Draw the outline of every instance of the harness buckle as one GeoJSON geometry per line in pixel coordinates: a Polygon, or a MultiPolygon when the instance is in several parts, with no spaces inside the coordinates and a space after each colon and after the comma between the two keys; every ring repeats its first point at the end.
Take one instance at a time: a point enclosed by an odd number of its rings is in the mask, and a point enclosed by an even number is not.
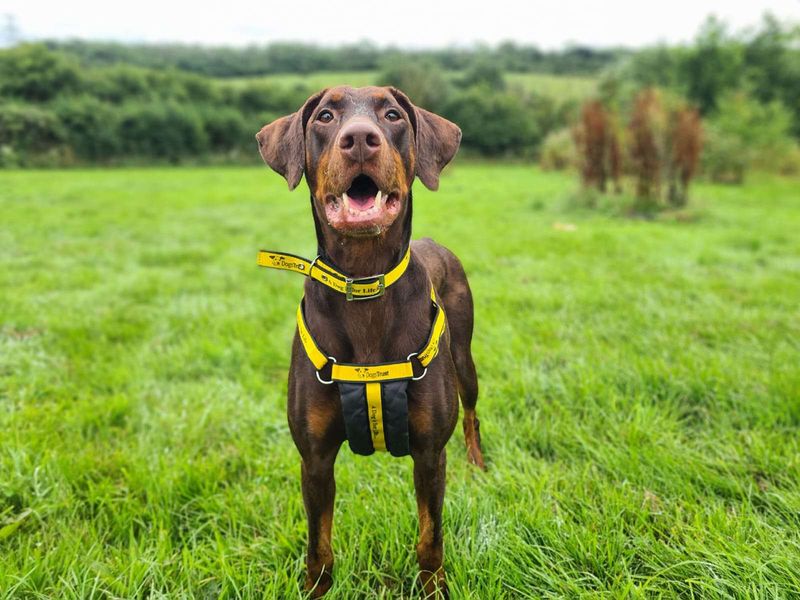
{"type": "Polygon", "coordinates": [[[385,291],[385,274],[380,274],[358,278],[352,278],[346,277],[345,280],[346,287],[345,288],[346,297],[347,301],[356,301],[373,299],[384,295],[385,291]],[[355,296],[353,292],[353,284],[357,284],[370,281],[377,279],[378,290],[374,294],[366,296],[355,296]]]}

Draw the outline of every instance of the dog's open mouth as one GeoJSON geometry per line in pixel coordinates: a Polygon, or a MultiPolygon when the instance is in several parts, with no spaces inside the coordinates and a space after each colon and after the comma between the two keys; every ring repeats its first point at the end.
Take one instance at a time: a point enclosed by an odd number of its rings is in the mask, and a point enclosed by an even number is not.
{"type": "Polygon", "coordinates": [[[400,210],[400,200],[399,193],[395,191],[382,191],[371,177],[361,174],[354,178],[348,190],[339,196],[328,194],[325,198],[325,209],[327,218],[330,225],[337,229],[354,233],[371,234],[377,234],[393,222],[400,210]]]}

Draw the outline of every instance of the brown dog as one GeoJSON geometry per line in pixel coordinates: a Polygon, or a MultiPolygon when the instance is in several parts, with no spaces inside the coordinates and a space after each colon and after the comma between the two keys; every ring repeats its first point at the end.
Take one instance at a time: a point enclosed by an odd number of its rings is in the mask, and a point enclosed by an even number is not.
{"type": "MultiPolygon", "coordinates": [[[[470,348],[473,325],[473,302],[466,276],[458,259],[448,250],[428,239],[410,243],[412,208],[411,184],[416,175],[431,191],[438,188],[439,173],[457,152],[461,136],[460,128],[443,118],[414,106],[403,93],[393,88],[338,88],[324,90],[308,99],[301,109],[266,126],[256,135],[264,162],[287,179],[290,189],[296,188],[304,172],[309,186],[320,256],[353,279],[387,272],[400,263],[411,243],[410,260],[404,274],[379,297],[365,301],[348,301],[345,295],[311,279],[306,282],[304,303],[307,326],[319,347],[342,363],[371,364],[402,360],[422,346],[432,329],[431,281],[447,316],[447,326],[437,355],[421,379],[410,381],[407,388],[408,440],[413,463],[420,532],[417,554],[426,594],[447,594],[443,566],[442,510],[445,484],[445,445],[456,426],[459,395],[465,411],[463,426],[469,461],[484,468],[476,411],[478,384],[470,348]]],[[[322,384],[297,333],[293,345],[288,387],[288,419],[293,438],[302,458],[302,490],[308,521],[307,588],[317,598],[332,586],[333,558],[331,536],[335,488],[334,461],[347,436],[338,386],[322,384]]]]}

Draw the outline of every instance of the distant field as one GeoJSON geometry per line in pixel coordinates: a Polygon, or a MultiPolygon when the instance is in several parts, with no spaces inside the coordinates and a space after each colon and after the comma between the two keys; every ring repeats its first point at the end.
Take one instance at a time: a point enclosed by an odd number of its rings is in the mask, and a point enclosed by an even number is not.
{"type": "MultiPolygon", "coordinates": [[[[445,561],[454,600],[542,598],[800,598],[800,209],[797,180],[755,177],[745,187],[696,186],[693,210],[661,221],[632,220],[565,208],[564,197],[575,188],[572,176],[521,166],[458,163],[443,176],[440,193],[416,190],[414,236],[433,236],[460,255],[472,282],[477,312],[474,352],[481,382],[480,412],[488,473],[467,466],[460,430],[449,443],[445,526],[445,561]]],[[[302,280],[290,274],[257,269],[256,250],[267,246],[310,256],[315,248],[306,192],[287,193],[284,181],[264,168],[146,169],[2,172],[0,181],[0,598],[106,599],[111,598],[301,598],[305,533],[298,458],[288,431],[285,412],[286,373],[302,280]]],[[[337,463],[337,497],[333,544],[337,560],[331,600],[409,598],[416,571],[414,548],[417,526],[410,460],[355,456],[344,448],[337,463]]]]}
{"type": "MultiPolygon", "coordinates": [[[[507,73],[505,77],[507,82],[510,86],[518,86],[526,90],[533,91],[563,99],[568,98],[582,99],[592,94],[596,90],[597,79],[593,77],[569,76],[529,73],[507,73]]],[[[350,85],[356,87],[376,84],[379,73],[370,71],[352,72],[344,72],[319,72],[306,75],[288,74],[255,78],[255,80],[274,82],[282,85],[291,86],[299,85],[320,89],[337,85],[350,85]]],[[[233,85],[254,80],[249,78],[222,80],[233,85]]],[[[454,79],[462,75],[458,72],[451,72],[447,75],[454,79]]]]}

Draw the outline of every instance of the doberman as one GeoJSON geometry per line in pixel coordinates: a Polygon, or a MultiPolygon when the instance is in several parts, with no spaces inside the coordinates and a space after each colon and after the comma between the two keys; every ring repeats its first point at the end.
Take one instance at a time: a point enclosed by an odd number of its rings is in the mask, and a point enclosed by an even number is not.
{"type": "MultiPolygon", "coordinates": [[[[458,397],[464,408],[463,427],[469,462],[484,468],[476,409],[478,382],[470,348],[473,328],[473,300],[464,270],[456,255],[428,238],[411,243],[412,183],[416,175],[428,189],[437,190],[441,171],[454,156],[460,144],[461,130],[452,122],[414,105],[404,93],[392,87],[335,87],[312,95],[298,111],[264,126],[256,136],[263,160],[295,189],[304,174],[309,187],[320,257],[353,280],[386,273],[403,261],[410,246],[410,256],[404,273],[377,297],[359,303],[312,278],[305,282],[303,309],[308,330],[319,347],[339,362],[358,364],[401,361],[423,345],[433,326],[431,283],[435,289],[435,302],[443,306],[447,320],[438,354],[421,376],[407,382],[407,439],[412,460],[419,520],[418,559],[425,595],[449,597],[444,575],[442,518],[446,462],[445,446],[458,420],[458,397]]],[[[336,385],[324,385],[298,331],[294,338],[288,384],[288,419],[293,440],[301,456],[302,491],[308,522],[307,575],[305,585],[313,597],[320,597],[331,587],[333,562],[331,535],[335,489],[334,462],[347,434],[340,393],[336,385]]]]}

